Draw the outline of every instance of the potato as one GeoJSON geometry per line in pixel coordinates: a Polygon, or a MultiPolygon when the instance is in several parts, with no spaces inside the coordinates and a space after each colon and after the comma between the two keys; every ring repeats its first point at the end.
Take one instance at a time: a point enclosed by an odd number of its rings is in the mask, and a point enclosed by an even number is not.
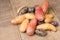
{"type": "Polygon", "coordinates": [[[25,32],[27,28],[27,26],[29,22],[28,18],[27,20],[26,18],[21,24],[20,28],[19,26],[20,32],[25,32]]]}
{"type": "Polygon", "coordinates": [[[53,21],[50,23],[56,27],[58,27],[58,25],[59,25],[57,21],[53,21]]]}
{"type": "Polygon", "coordinates": [[[51,13],[47,13],[49,14],[45,14],[45,18],[50,18],[48,17],[53,18],[54,18],[54,15],[51,13]]]}
{"type": "Polygon", "coordinates": [[[24,7],[20,10],[19,11],[18,15],[17,13],[18,16],[22,14],[26,14],[28,11],[28,7],[24,7]]]}
{"type": "Polygon", "coordinates": [[[43,21],[44,19],[44,14],[42,9],[40,8],[42,7],[37,6],[35,9],[35,15],[37,20],[39,21],[43,21]]]}
{"type": "Polygon", "coordinates": [[[51,24],[47,23],[43,23],[45,24],[38,25],[36,29],[43,30],[50,30],[55,32],[57,30],[56,27],[51,24]]]}
{"type": "Polygon", "coordinates": [[[17,9],[17,13],[19,13],[20,10],[26,6],[24,5],[25,6],[21,6],[17,9]]]}
{"type": "Polygon", "coordinates": [[[37,20],[36,19],[32,19],[28,25],[27,28],[27,32],[26,30],[27,35],[31,35],[29,36],[33,35],[36,28],[37,20]]]}
{"type": "Polygon", "coordinates": [[[46,1],[42,3],[42,9],[45,14],[47,12],[49,7],[49,3],[46,1]]]}
{"type": "Polygon", "coordinates": [[[32,13],[28,13],[26,14],[25,15],[26,19],[34,19],[35,17],[36,16],[32,13]]]}
{"type": "Polygon", "coordinates": [[[35,7],[28,7],[28,12],[31,13],[35,13],[35,7]]]}
{"type": "Polygon", "coordinates": [[[44,22],[48,23],[53,21],[54,15],[49,13],[50,14],[45,14],[45,18],[44,22]]]}
{"type": "Polygon", "coordinates": [[[40,36],[44,36],[43,37],[47,35],[47,32],[43,30],[35,30],[35,34],[40,36]]]}
{"type": "Polygon", "coordinates": [[[43,21],[46,23],[49,23],[53,21],[53,19],[51,18],[47,18],[43,21]]]}
{"type": "Polygon", "coordinates": [[[25,17],[24,13],[23,15],[18,16],[11,20],[11,23],[14,24],[18,24],[22,23],[25,18],[25,17]]]}

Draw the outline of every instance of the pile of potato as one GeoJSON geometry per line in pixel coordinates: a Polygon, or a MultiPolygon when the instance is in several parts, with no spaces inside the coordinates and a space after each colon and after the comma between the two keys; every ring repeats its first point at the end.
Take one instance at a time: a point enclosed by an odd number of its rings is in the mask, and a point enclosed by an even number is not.
{"type": "Polygon", "coordinates": [[[12,25],[13,24],[17,24],[15,25],[20,24],[21,26],[19,28],[21,33],[22,31],[24,33],[25,31],[27,35],[31,35],[30,36],[34,34],[34,33],[38,35],[43,36],[47,35],[47,31],[51,31],[56,32],[57,28],[56,28],[58,25],[59,24],[55,21],[53,21],[54,15],[51,13],[50,13],[48,9],[49,9],[49,3],[47,2],[43,2],[40,8],[40,6],[29,7],[25,6],[26,7],[21,7],[18,11],[18,15],[17,13],[18,16],[11,20],[12,25]]]}

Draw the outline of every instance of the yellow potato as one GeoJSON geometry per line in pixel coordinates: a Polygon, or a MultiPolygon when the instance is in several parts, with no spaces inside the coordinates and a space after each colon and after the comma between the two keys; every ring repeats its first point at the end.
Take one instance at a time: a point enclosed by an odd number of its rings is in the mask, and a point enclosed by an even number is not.
{"type": "Polygon", "coordinates": [[[19,26],[20,32],[25,32],[27,28],[27,26],[29,22],[28,18],[27,20],[26,18],[21,24],[20,28],[19,26]]]}
{"type": "Polygon", "coordinates": [[[50,30],[55,32],[57,30],[56,27],[51,24],[47,23],[43,23],[45,24],[38,25],[36,29],[43,30],[50,30]]]}
{"type": "Polygon", "coordinates": [[[49,14],[45,14],[45,20],[43,20],[47,23],[52,22],[52,21],[54,17],[54,15],[50,13],[49,14]]]}
{"type": "Polygon", "coordinates": [[[52,22],[53,18],[48,17],[50,18],[45,18],[44,22],[47,23],[52,22]]]}
{"type": "Polygon", "coordinates": [[[48,17],[53,18],[54,18],[54,15],[51,13],[47,13],[49,14],[45,14],[45,18],[50,18],[48,17]]]}
{"type": "Polygon", "coordinates": [[[28,19],[34,19],[35,17],[36,16],[32,13],[28,13],[24,15],[26,16],[25,17],[28,19]]]}
{"type": "Polygon", "coordinates": [[[23,15],[18,16],[10,21],[12,22],[10,23],[14,24],[18,24],[22,23],[22,22],[25,18],[25,17],[24,13],[23,15]]]}

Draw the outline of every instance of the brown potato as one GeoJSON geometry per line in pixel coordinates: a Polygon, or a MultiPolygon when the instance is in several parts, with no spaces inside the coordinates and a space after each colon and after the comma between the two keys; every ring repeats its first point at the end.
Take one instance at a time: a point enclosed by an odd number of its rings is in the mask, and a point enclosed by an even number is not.
{"type": "Polygon", "coordinates": [[[36,29],[43,30],[50,30],[55,32],[57,30],[56,27],[51,24],[47,23],[43,23],[45,24],[38,25],[36,29]]]}
{"type": "Polygon", "coordinates": [[[25,32],[27,28],[27,26],[29,22],[28,18],[27,20],[26,18],[21,24],[20,28],[19,26],[20,32],[25,32]]]}
{"type": "Polygon", "coordinates": [[[21,15],[19,16],[18,16],[10,21],[12,22],[10,23],[14,24],[18,24],[23,23],[21,22],[25,19],[25,15],[21,15]]]}
{"type": "Polygon", "coordinates": [[[28,19],[34,19],[35,17],[36,16],[32,13],[28,13],[24,15],[26,16],[25,17],[28,19]]]}

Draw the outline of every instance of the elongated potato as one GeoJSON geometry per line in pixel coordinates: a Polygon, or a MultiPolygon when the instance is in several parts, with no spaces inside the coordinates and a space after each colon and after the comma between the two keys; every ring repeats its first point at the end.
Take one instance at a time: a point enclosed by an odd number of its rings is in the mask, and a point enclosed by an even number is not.
{"type": "Polygon", "coordinates": [[[37,6],[35,9],[35,15],[37,20],[39,21],[43,21],[44,19],[44,14],[42,9],[40,8],[42,7],[37,6]]]}
{"type": "Polygon", "coordinates": [[[35,17],[36,16],[32,13],[28,13],[24,15],[26,16],[25,17],[28,19],[34,19],[35,17]]]}
{"type": "Polygon", "coordinates": [[[25,19],[25,15],[21,15],[19,16],[18,16],[10,21],[12,22],[10,23],[14,24],[18,24],[23,23],[21,22],[25,19]]]}
{"type": "Polygon", "coordinates": [[[48,17],[53,18],[54,18],[54,15],[51,13],[47,13],[49,14],[45,14],[45,18],[50,18],[48,17]]]}
{"type": "Polygon", "coordinates": [[[27,35],[31,35],[29,36],[33,35],[36,28],[37,20],[36,19],[32,19],[28,25],[27,28],[27,32],[26,30],[27,35]]]}
{"type": "Polygon", "coordinates": [[[56,27],[51,24],[47,23],[39,25],[38,25],[36,29],[43,30],[50,30],[55,32],[57,30],[56,27]]]}
{"type": "Polygon", "coordinates": [[[21,24],[20,28],[19,26],[20,32],[25,32],[27,28],[27,26],[29,22],[28,18],[27,20],[26,18],[21,24]]]}
{"type": "Polygon", "coordinates": [[[42,9],[45,14],[47,12],[49,7],[49,3],[46,1],[42,3],[42,9]]]}

